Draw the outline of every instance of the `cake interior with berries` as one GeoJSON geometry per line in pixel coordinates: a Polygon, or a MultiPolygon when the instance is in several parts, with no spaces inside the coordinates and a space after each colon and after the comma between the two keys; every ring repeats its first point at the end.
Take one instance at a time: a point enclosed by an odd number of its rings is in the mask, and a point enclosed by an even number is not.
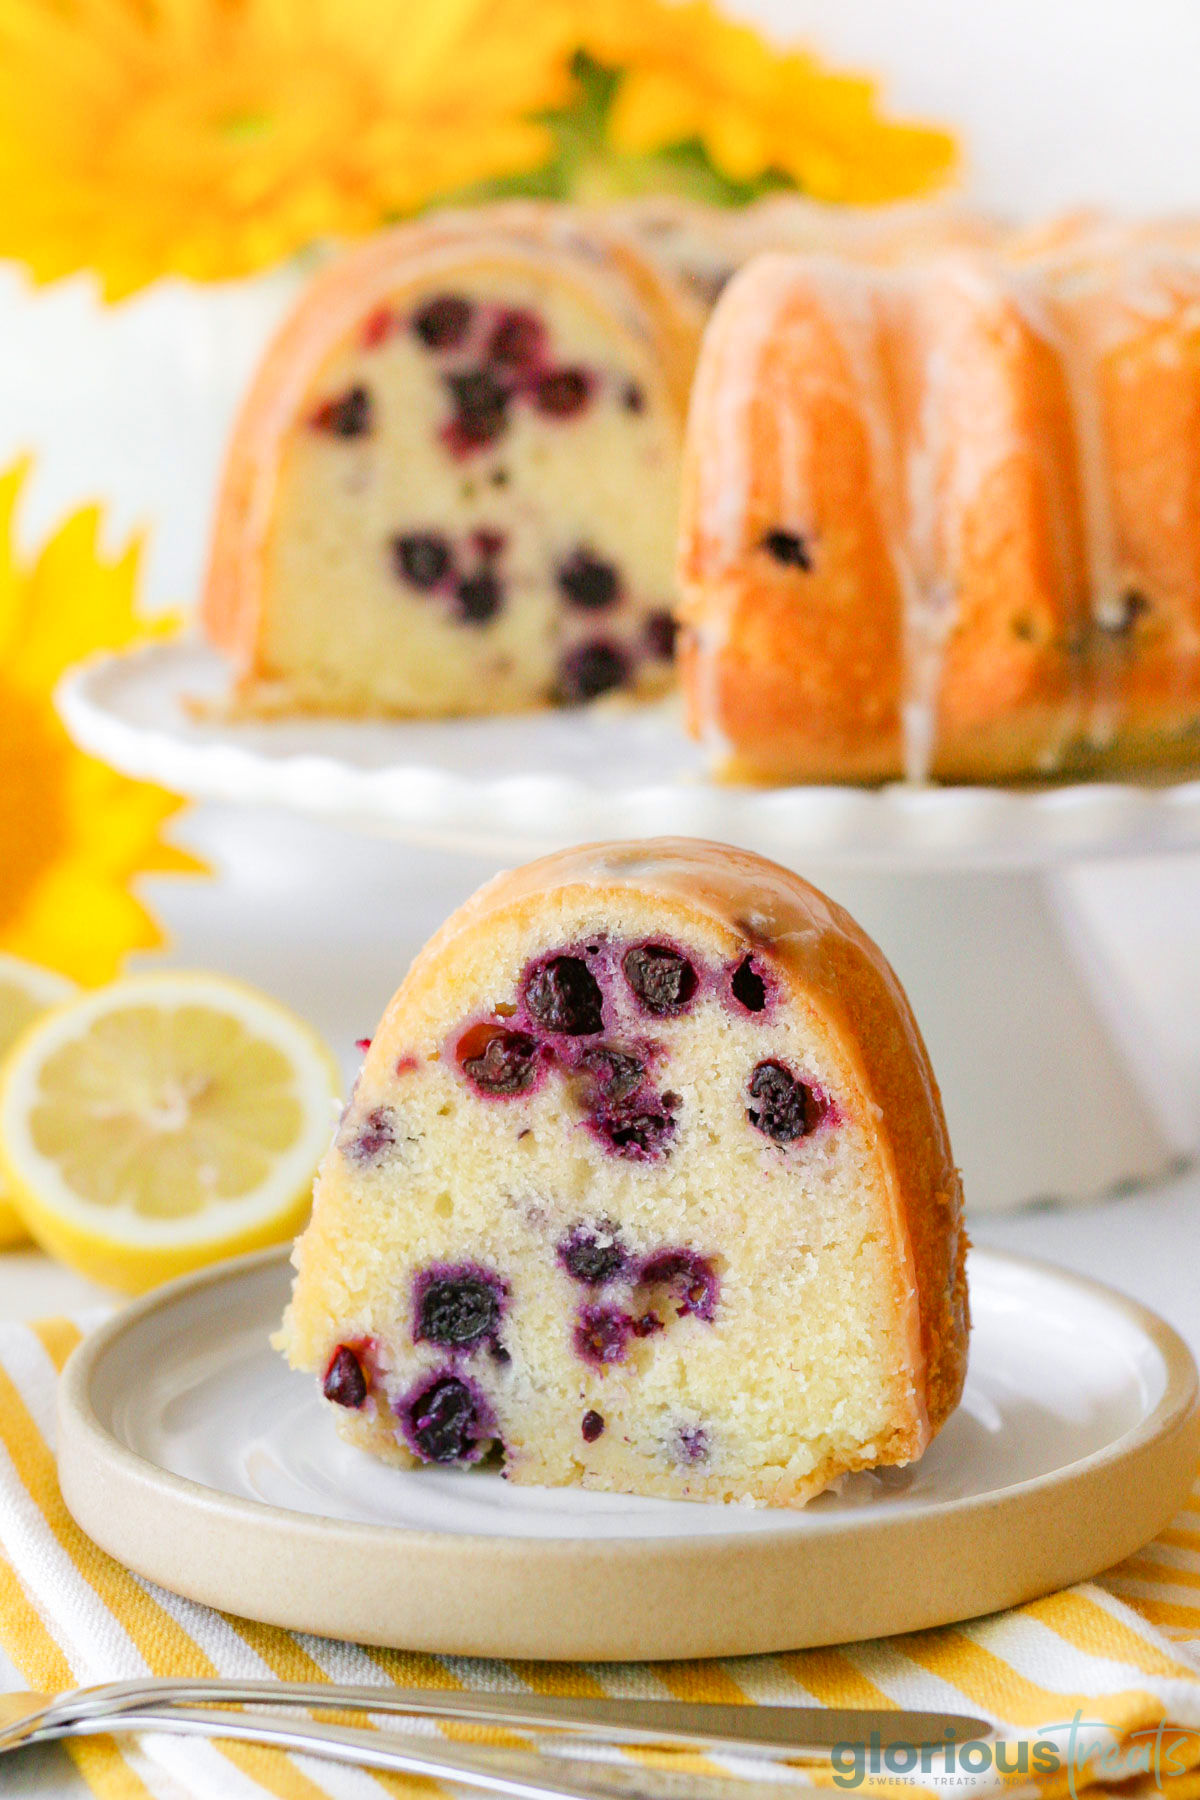
{"type": "Polygon", "coordinates": [[[450,716],[585,702],[611,692],[653,695],[671,682],[674,543],[684,396],[662,337],[671,300],[665,281],[629,246],[625,260],[541,234],[482,224],[475,228],[407,226],[352,253],[316,279],[261,368],[234,435],[218,512],[204,614],[209,635],[234,657],[241,711],[450,716]],[[644,272],[654,307],[627,273],[644,272]]]}
{"type": "Polygon", "coordinates": [[[296,1247],[294,1293],[279,1341],[293,1365],[317,1377],[332,1417],[348,1440],[399,1465],[488,1465],[514,1482],[795,1507],[849,1471],[915,1460],[958,1401],[965,1370],[967,1319],[961,1198],[933,1073],[906,1000],[885,960],[846,914],[791,873],[747,853],[691,840],[655,840],[571,850],[495,879],[452,917],[417,959],[377,1030],[317,1184],[312,1221],[296,1247]]]}

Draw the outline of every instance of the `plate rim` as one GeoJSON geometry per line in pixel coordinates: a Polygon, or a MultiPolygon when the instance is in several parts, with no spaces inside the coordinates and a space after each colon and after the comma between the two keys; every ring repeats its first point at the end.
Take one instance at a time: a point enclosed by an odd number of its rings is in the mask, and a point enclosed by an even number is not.
{"type": "Polygon", "coordinates": [[[156,1289],[100,1325],[73,1351],[58,1385],[59,1478],[68,1509],[82,1529],[121,1561],[189,1598],[302,1631],[452,1654],[596,1660],[649,1660],[792,1649],[944,1624],[1045,1593],[1110,1566],[1153,1537],[1184,1501],[1200,1458],[1200,1375],[1183,1337],[1148,1307],[1089,1277],[1019,1253],[982,1248],[975,1256],[1049,1275],[1120,1310],[1155,1345],[1165,1365],[1165,1390],[1145,1417],[1111,1442],[1059,1468],[986,1493],[934,1502],[905,1514],[866,1508],[814,1520],[812,1529],[598,1539],[443,1532],[312,1515],[223,1492],[163,1468],[123,1443],[94,1412],[88,1392],[98,1364],[122,1334],[180,1299],[285,1261],[287,1248],[272,1248],[215,1265],[156,1289]],[[230,1531],[281,1544],[295,1563],[320,1547],[328,1571],[339,1557],[370,1555],[424,1569],[414,1599],[407,1576],[390,1576],[404,1620],[363,1600],[284,1603],[270,1574],[231,1567],[230,1531]],[[877,1555],[881,1536],[898,1547],[885,1599],[874,1598],[865,1631],[834,1601],[801,1594],[807,1565],[877,1555]],[[691,1601],[692,1612],[647,1626],[631,1603],[649,1586],[690,1597],[698,1569],[766,1592],[763,1618],[691,1601]],[[959,1536],[959,1549],[993,1561],[989,1576],[973,1589],[952,1565],[938,1577],[954,1597],[934,1603],[925,1590],[937,1587],[916,1548],[938,1549],[944,1528],[959,1536]],[[202,1572],[176,1569],[143,1520],[141,1532],[130,1522],[139,1510],[178,1521],[182,1507],[194,1549],[207,1528],[202,1572]],[[1043,1544],[1046,1532],[1028,1531],[1009,1543],[1021,1566],[1012,1570],[998,1558],[1002,1523],[1048,1507],[1070,1512],[1069,1552],[1043,1544]],[[468,1575],[506,1597],[497,1618],[479,1619],[457,1601],[447,1621],[433,1600],[468,1575]],[[1082,1554],[1083,1519],[1090,1512],[1106,1534],[1104,1554],[1082,1554]],[[571,1599],[579,1578],[599,1618],[571,1599]],[[1115,1485],[1124,1469],[1130,1478],[1119,1508],[1114,1508],[1115,1485]],[[618,1594],[609,1606],[605,1579],[616,1568],[618,1594]],[[550,1599],[528,1597],[540,1586],[550,1599]]]}
{"type": "MultiPolygon", "coordinates": [[[[411,756],[376,768],[360,767],[322,749],[270,756],[229,736],[194,744],[165,726],[141,724],[107,705],[100,690],[107,676],[183,656],[221,659],[191,626],[175,635],[89,656],[64,675],[55,694],[60,716],[79,746],[136,778],[156,780],[195,799],[280,805],[301,813],[460,849],[489,849],[503,845],[550,847],[572,835],[554,825],[532,824],[531,798],[520,799],[520,784],[535,784],[538,806],[568,820],[575,808],[619,808],[629,820],[627,836],[645,833],[644,815],[681,796],[686,813],[739,809],[751,818],[751,833],[779,854],[790,835],[796,852],[833,864],[872,868],[1041,868],[1082,856],[1182,852],[1200,844],[1200,776],[1167,772],[1161,781],[1095,780],[1027,788],[1000,785],[817,784],[780,787],[648,779],[619,790],[539,768],[501,776],[471,775],[411,756]],[[504,824],[487,823],[489,799],[502,808],[504,824]],[[406,805],[398,804],[398,787],[407,782],[406,805]]],[[[719,835],[724,824],[700,817],[690,835],[719,835]]]]}

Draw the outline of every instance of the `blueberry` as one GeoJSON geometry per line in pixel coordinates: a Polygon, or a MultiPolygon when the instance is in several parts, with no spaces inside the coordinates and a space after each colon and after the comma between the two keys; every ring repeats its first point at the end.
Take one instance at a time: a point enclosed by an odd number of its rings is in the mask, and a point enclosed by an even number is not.
{"type": "Polygon", "coordinates": [[[620,1362],[624,1357],[633,1322],[625,1313],[613,1308],[591,1306],[582,1308],[578,1315],[574,1336],[575,1350],[582,1359],[599,1366],[620,1362]]]}
{"type": "Polygon", "coordinates": [[[414,532],[397,535],[391,539],[391,552],[396,573],[413,586],[422,591],[429,591],[437,587],[449,572],[452,561],[451,549],[446,539],[438,534],[430,532],[414,532]]]}
{"type": "Polygon", "coordinates": [[[414,331],[428,349],[443,350],[458,347],[469,333],[472,317],[472,306],[466,299],[455,295],[440,295],[426,302],[415,314],[412,322],[414,331]]]}
{"type": "Polygon", "coordinates": [[[441,1464],[477,1461],[484,1444],[494,1433],[486,1404],[472,1385],[453,1375],[442,1374],[407,1399],[401,1406],[400,1414],[406,1437],[415,1454],[426,1461],[441,1464]]]}
{"type": "Polygon", "coordinates": [[[557,577],[559,588],[570,603],[583,610],[600,610],[612,605],[620,598],[621,584],[617,570],[612,564],[597,557],[585,547],[580,547],[558,568],[557,577]]]}
{"type": "Polygon", "coordinates": [[[505,1097],[526,1091],[532,1085],[537,1069],[537,1046],[533,1038],[522,1032],[484,1026],[468,1031],[459,1043],[457,1052],[461,1067],[473,1084],[486,1094],[505,1097]]]}
{"type": "Polygon", "coordinates": [[[1100,630],[1111,637],[1122,638],[1130,635],[1137,621],[1151,611],[1151,603],[1144,593],[1131,587],[1121,594],[1119,609],[1110,618],[1100,617],[1097,622],[1100,630]]]}
{"type": "Polygon", "coordinates": [[[597,980],[580,957],[560,955],[538,966],[526,981],[524,993],[526,1005],[534,1020],[547,1031],[574,1036],[590,1035],[602,1029],[602,994],[597,980]]]}
{"type": "Polygon", "coordinates": [[[780,529],[775,529],[766,533],[761,541],[762,546],[776,561],[785,566],[794,567],[805,572],[812,571],[812,558],[806,540],[800,535],[780,529]]]}
{"type": "Polygon", "coordinates": [[[629,1160],[652,1161],[667,1153],[676,1129],[676,1122],[666,1110],[658,1111],[646,1108],[637,1110],[617,1110],[601,1114],[591,1121],[593,1128],[616,1154],[629,1160]]]}
{"type": "Polygon", "coordinates": [[[617,646],[601,641],[581,645],[567,655],[562,665],[559,687],[559,698],[566,704],[579,704],[627,683],[630,671],[628,658],[617,646]]]}
{"type": "Polygon", "coordinates": [[[671,1289],[678,1316],[692,1315],[710,1323],[714,1316],[719,1288],[718,1275],[709,1259],[693,1251],[681,1249],[673,1249],[656,1253],[643,1264],[638,1281],[647,1285],[665,1285],[671,1289]]]}
{"type": "Polygon", "coordinates": [[[658,660],[670,661],[674,658],[678,634],[677,621],[667,609],[660,609],[651,613],[646,619],[644,631],[646,645],[650,655],[658,660]]]}
{"type": "Polygon", "coordinates": [[[766,1004],[766,985],[762,975],[756,970],[752,957],[747,954],[734,969],[730,982],[731,993],[736,1001],[748,1011],[757,1013],[764,1011],[766,1004]]]}
{"type": "Polygon", "coordinates": [[[501,1317],[507,1288],[498,1276],[472,1265],[425,1270],[414,1281],[414,1342],[429,1341],[448,1347],[465,1348],[494,1337],[501,1317]]]}
{"type": "Polygon", "coordinates": [[[313,415],[312,422],[315,427],[343,438],[350,439],[369,434],[373,424],[373,410],[370,393],[363,385],[354,385],[341,396],[324,402],[313,415]]]}
{"type": "Polygon", "coordinates": [[[589,376],[583,371],[573,367],[549,371],[539,377],[533,389],[533,402],[536,409],[545,416],[563,419],[574,415],[586,405],[590,391],[589,376]]]}
{"type": "Polygon", "coordinates": [[[357,1124],[345,1120],[338,1134],[338,1145],[344,1155],[356,1163],[367,1164],[377,1161],[396,1143],[395,1116],[390,1108],[381,1106],[373,1109],[357,1124]]]}
{"type": "Polygon", "coordinates": [[[756,1065],[749,1082],[749,1095],[756,1104],[747,1108],[747,1117],[754,1127],[779,1143],[790,1143],[812,1131],[818,1121],[819,1107],[815,1094],[780,1062],[768,1059],[756,1065]]]}
{"type": "Polygon", "coordinates": [[[330,1360],[323,1379],[323,1391],[325,1398],[343,1407],[357,1410],[364,1405],[367,1395],[367,1381],[359,1359],[348,1345],[339,1345],[330,1360]]]}
{"type": "Polygon", "coordinates": [[[455,444],[462,450],[480,448],[490,444],[500,437],[507,427],[507,410],[512,391],[484,367],[443,377],[454,402],[455,416],[452,422],[452,433],[455,444]]]}
{"type": "Polygon", "coordinates": [[[600,1045],[586,1051],[579,1059],[578,1067],[589,1076],[597,1092],[597,1098],[605,1105],[617,1105],[628,1099],[640,1086],[646,1071],[645,1061],[638,1055],[606,1045],[600,1045]]]}
{"type": "Polygon", "coordinates": [[[586,1443],[594,1443],[602,1434],[605,1428],[605,1421],[602,1415],[594,1410],[589,1410],[584,1414],[581,1424],[581,1435],[586,1443]]]}
{"type": "Polygon", "coordinates": [[[536,360],[541,351],[545,333],[541,321],[531,312],[513,308],[503,313],[497,322],[488,340],[487,353],[489,360],[513,368],[523,368],[536,360]]]}
{"type": "Polygon", "coordinates": [[[680,953],[662,945],[648,944],[629,949],[623,958],[622,967],[630,988],[648,1012],[656,1016],[674,1015],[684,1011],[695,995],[698,983],[696,972],[690,961],[680,953]]]}
{"type": "Polygon", "coordinates": [[[459,579],[454,590],[457,615],[466,623],[480,625],[488,623],[501,608],[503,601],[503,586],[492,571],[485,569],[459,579]]]}
{"type": "Polygon", "coordinates": [[[558,1259],[573,1278],[588,1286],[599,1286],[620,1276],[628,1264],[628,1258],[615,1227],[607,1222],[602,1222],[594,1229],[579,1224],[558,1247],[558,1259]]]}

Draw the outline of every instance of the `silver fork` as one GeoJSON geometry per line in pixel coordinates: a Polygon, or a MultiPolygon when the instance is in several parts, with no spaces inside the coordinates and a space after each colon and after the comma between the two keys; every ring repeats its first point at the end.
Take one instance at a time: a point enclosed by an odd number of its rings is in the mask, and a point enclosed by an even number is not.
{"type": "MultiPolygon", "coordinates": [[[[875,1732],[880,1743],[944,1744],[949,1733],[959,1742],[990,1734],[988,1723],[961,1715],[827,1710],[816,1708],[452,1693],[270,1682],[144,1680],[96,1687],[58,1696],[0,1695],[0,1753],[58,1737],[122,1731],[156,1731],[267,1743],[336,1761],[439,1778],[523,1800],[605,1800],[613,1794],[673,1792],[682,1778],[684,1791],[697,1795],[708,1786],[703,1779],[629,1767],[550,1768],[545,1757],[487,1747],[439,1743],[433,1747],[373,1730],[284,1718],[272,1713],[217,1710],[214,1703],[270,1705],[304,1709],[354,1709],[368,1714],[463,1720],[569,1733],[567,1742],[589,1740],[612,1745],[679,1746],[713,1752],[824,1759],[834,1743],[866,1743],[875,1732]]],[[[761,1784],[742,1783],[748,1794],[761,1784]]]]}

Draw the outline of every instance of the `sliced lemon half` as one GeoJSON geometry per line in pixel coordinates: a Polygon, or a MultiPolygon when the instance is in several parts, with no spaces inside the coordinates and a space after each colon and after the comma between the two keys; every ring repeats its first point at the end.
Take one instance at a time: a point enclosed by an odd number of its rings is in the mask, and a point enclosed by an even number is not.
{"type": "MultiPolygon", "coordinates": [[[[66,976],[0,952],[0,1064],[5,1059],[14,1044],[38,1016],[66,1000],[78,990],[66,976]]],[[[0,1170],[0,1250],[27,1238],[27,1232],[19,1214],[11,1203],[4,1176],[0,1170]]]]}
{"type": "Polygon", "coordinates": [[[292,1237],[306,1216],[315,1167],[329,1140],[340,1076],[332,1055],[308,1025],[269,997],[234,980],[202,973],[163,972],[129,977],[68,1002],[28,1027],[0,1072],[0,1166],[25,1226],[42,1247],[92,1279],[135,1293],[206,1263],[292,1237]]]}

